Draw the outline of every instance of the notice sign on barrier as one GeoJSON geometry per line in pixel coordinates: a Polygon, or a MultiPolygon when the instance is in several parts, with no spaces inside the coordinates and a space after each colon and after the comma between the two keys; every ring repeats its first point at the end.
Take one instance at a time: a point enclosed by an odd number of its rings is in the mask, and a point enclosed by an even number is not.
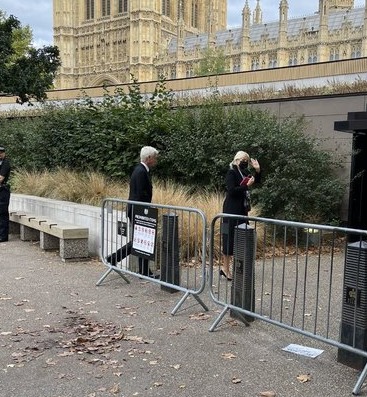
{"type": "Polygon", "coordinates": [[[134,205],[133,225],[132,248],[131,254],[141,257],[144,257],[151,260],[155,260],[155,251],[157,230],[158,218],[158,208],[149,208],[142,206],[134,205]]]}

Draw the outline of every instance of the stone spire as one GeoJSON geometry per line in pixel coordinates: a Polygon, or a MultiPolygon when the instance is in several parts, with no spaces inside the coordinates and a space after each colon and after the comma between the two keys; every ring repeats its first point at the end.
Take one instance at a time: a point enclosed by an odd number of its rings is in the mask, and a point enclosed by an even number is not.
{"type": "Polygon", "coordinates": [[[242,28],[245,30],[249,30],[250,26],[250,19],[251,13],[249,5],[248,0],[246,0],[245,5],[242,11],[242,28]]]}
{"type": "Polygon", "coordinates": [[[242,11],[242,31],[241,44],[242,50],[247,49],[249,48],[250,36],[250,25],[251,13],[250,8],[248,2],[248,0],[246,0],[245,6],[244,7],[242,11]]]}
{"type": "Polygon", "coordinates": [[[286,0],[282,0],[280,1],[279,10],[279,20],[281,25],[287,25],[288,15],[288,8],[289,10],[288,1],[286,0]]]}
{"type": "Polygon", "coordinates": [[[262,24],[262,11],[260,5],[260,0],[257,0],[257,4],[254,11],[253,16],[253,23],[256,24],[262,24]]]}
{"type": "Polygon", "coordinates": [[[329,13],[330,9],[328,0],[320,0],[319,3],[319,31],[319,43],[317,51],[317,62],[323,62],[328,60],[328,56],[329,50],[327,44],[329,31],[328,26],[329,13]]]}
{"type": "Polygon", "coordinates": [[[288,40],[287,32],[288,28],[288,0],[281,0],[279,6],[279,27],[278,46],[279,48],[277,57],[279,66],[287,66],[288,62],[287,54],[288,40]]]}

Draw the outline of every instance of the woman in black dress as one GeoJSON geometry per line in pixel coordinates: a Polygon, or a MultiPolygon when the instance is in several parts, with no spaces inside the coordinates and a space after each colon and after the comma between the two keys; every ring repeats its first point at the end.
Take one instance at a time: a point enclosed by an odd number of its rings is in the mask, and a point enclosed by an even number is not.
{"type": "MultiPolygon", "coordinates": [[[[251,158],[245,151],[238,151],[235,156],[226,175],[226,195],[223,206],[223,213],[247,216],[249,209],[245,204],[246,197],[249,197],[249,188],[255,183],[260,182],[261,175],[259,162],[255,159],[251,158]],[[249,166],[255,170],[254,175],[252,175],[249,166]]],[[[219,273],[228,280],[232,279],[230,268],[230,260],[233,255],[234,239],[234,231],[237,224],[242,222],[238,220],[224,217],[222,227],[222,243],[223,265],[219,273]]]]}

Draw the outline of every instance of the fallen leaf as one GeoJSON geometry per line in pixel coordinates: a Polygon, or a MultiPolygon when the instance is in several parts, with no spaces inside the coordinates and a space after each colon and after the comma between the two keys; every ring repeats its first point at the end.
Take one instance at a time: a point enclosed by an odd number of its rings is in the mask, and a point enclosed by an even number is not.
{"type": "Polygon", "coordinates": [[[15,352],[11,354],[12,357],[16,359],[17,358],[26,356],[26,354],[22,352],[15,352]]]}
{"type": "Polygon", "coordinates": [[[168,335],[179,335],[182,333],[178,331],[172,331],[168,333],[170,334],[168,335]]]}
{"type": "Polygon", "coordinates": [[[198,314],[190,315],[190,319],[197,320],[205,320],[211,317],[207,314],[203,313],[196,313],[198,314]]]}
{"type": "Polygon", "coordinates": [[[58,356],[63,357],[74,355],[74,352],[67,351],[59,354],[58,355],[58,356]]]}
{"type": "Polygon", "coordinates": [[[302,374],[297,376],[297,380],[302,383],[305,383],[311,380],[311,378],[310,374],[302,374]]]}
{"type": "Polygon", "coordinates": [[[272,391],[266,391],[262,392],[258,395],[261,397],[275,397],[276,395],[276,393],[272,391]]]}
{"type": "Polygon", "coordinates": [[[223,358],[226,359],[233,359],[237,357],[237,356],[231,353],[222,353],[223,358]]]}
{"type": "Polygon", "coordinates": [[[120,390],[120,388],[119,384],[114,384],[114,386],[110,389],[110,393],[114,394],[118,394],[120,390]]]}
{"type": "Polygon", "coordinates": [[[163,383],[159,382],[154,382],[153,386],[155,387],[159,387],[163,385],[163,383]]]}
{"type": "Polygon", "coordinates": [[[237,384],[242,382],[242,380],[238,378],[234,378],[236,377],[232,378],[232,383],[237,384]]]}

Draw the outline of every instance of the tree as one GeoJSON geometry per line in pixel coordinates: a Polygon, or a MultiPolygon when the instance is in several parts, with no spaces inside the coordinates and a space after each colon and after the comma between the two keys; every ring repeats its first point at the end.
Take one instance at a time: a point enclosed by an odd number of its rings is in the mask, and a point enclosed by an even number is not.
{"type": "Polygon", "coordinates": [[[17,103],[30,103],[31,98],[39,101],[43,101],[47,98],[46,90],[51,88],[57,70],[60,65],[59,51],[56,46],[46,46],[41,49],[36,49],[31,46],[32,33],[29,27],[22,27],[18,19],[13,16],[6,17],[4,13],[0,11],[0,96],[17,96],[17,103]]]}
{"type": "Polygon", "coordinates": [[[198,66],[195,71],[196,76],[202,76],[215,75],[229,72],[228,71],[228,61],[223,51],[219,49],[218,50],[207,48],[203,53],[203,57],[199,62],[198,66]]]}

